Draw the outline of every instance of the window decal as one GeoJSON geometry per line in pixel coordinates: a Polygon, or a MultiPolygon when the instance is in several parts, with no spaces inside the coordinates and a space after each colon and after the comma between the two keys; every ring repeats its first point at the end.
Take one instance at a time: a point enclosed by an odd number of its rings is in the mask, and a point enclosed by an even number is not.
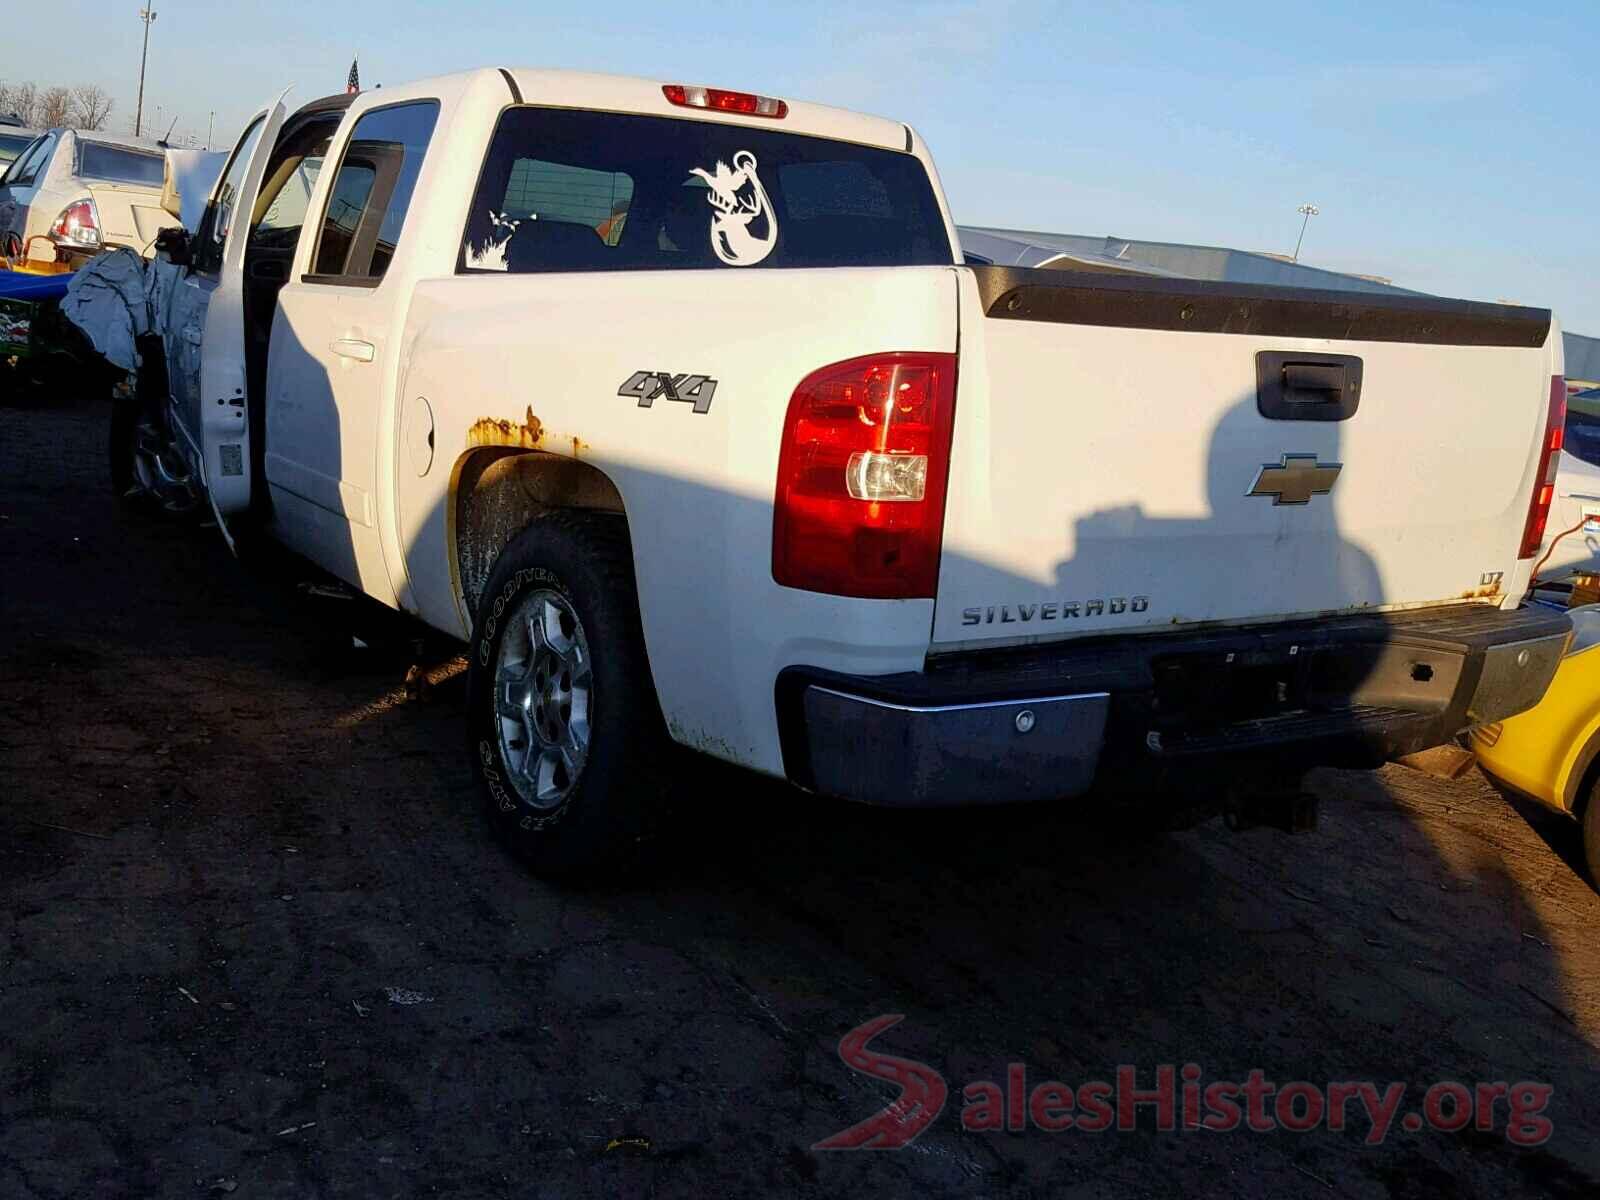
{"type": "Polygon", "coordinates": [[[777,225],[768,196],[756,172],[757,160],[749,150],[734,153],[732,170],[719,159],[713,173],[696,167],[690,172],[705,180],[709,188],[707,198],[713,210],[709,228],[712,248],[720,262],[735,266],[750,266],[762,262],[776,246],[777,225]]]}
{"type": "Polygon", "coordinates": [[[491,209],[487,214],[490,229],[488,240],[479,248],[467,247],[466,264],[473,269],[503,271],[508,269],[506,255],[509,241],[523,221],[511,219],[509,212],[497,213],[491,209]]]}

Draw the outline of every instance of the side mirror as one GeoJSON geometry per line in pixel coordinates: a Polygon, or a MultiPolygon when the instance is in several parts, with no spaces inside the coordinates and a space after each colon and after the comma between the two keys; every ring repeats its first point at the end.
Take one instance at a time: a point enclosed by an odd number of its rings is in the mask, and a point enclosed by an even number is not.
{"type": "Polygon", "coordinates": [[[166,227],[159,232],[155,241],[155,248],[158,253],[165,253],[169,261],[176,265],[187,266],[191,263],[191,253],[190,236],[187,230],[181,227],[166,227]]]}

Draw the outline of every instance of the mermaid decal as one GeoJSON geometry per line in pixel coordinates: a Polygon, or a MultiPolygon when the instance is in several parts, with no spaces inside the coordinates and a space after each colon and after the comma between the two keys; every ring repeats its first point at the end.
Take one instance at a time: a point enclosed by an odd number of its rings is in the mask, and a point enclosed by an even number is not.
{"type": "Polygon", "coordinates": [[[466,265],[473,269],[504,271],[508,270],[507,255],[509,241],[523,221],[511,219],[509,212],[497,213],[490,209],[487,213],[487,224],[474,230],[481,236],[469,239],[466,249],[466,265]]]}
{"type": "Polygon", "coordinates": [[[713,209],[710,230],[712,248],[721,262],[734,266],[749,266],[762,262],[776,246],[777,226],[768,197],[756,172],[757,160],[751,152],[742,150],[734,154],[732,170],[725,162],[717,161],[714,173],[696,167],[691,173],[705,180],[709,188],[707,199],[713,209]]]}

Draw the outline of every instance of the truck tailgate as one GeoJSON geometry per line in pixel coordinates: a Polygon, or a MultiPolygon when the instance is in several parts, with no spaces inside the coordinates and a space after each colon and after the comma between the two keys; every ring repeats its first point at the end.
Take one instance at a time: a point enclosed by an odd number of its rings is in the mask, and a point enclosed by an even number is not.
{"type": "Polygon", "coordinates": [[[1504,598],[1519,593],[1529,564],[1517,562],[1550,395],[1550,317],[1547,311],[1443,300],[980,267],[961,273],[960,381],[933,639],[940,650],[1133,629],[1504,598]]]}

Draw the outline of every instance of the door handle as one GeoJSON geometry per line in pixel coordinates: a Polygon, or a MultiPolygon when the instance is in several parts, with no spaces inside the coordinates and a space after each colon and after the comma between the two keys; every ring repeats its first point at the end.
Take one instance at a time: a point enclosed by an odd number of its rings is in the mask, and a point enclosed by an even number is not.
{"type": "Polygon", "coordinates": [[[331,342],[330,349],[335,355],[361,362],[372,362],[375,357],[375,346],[371,343],[363,340],[351,338],[339,338],[331,342]]]}

